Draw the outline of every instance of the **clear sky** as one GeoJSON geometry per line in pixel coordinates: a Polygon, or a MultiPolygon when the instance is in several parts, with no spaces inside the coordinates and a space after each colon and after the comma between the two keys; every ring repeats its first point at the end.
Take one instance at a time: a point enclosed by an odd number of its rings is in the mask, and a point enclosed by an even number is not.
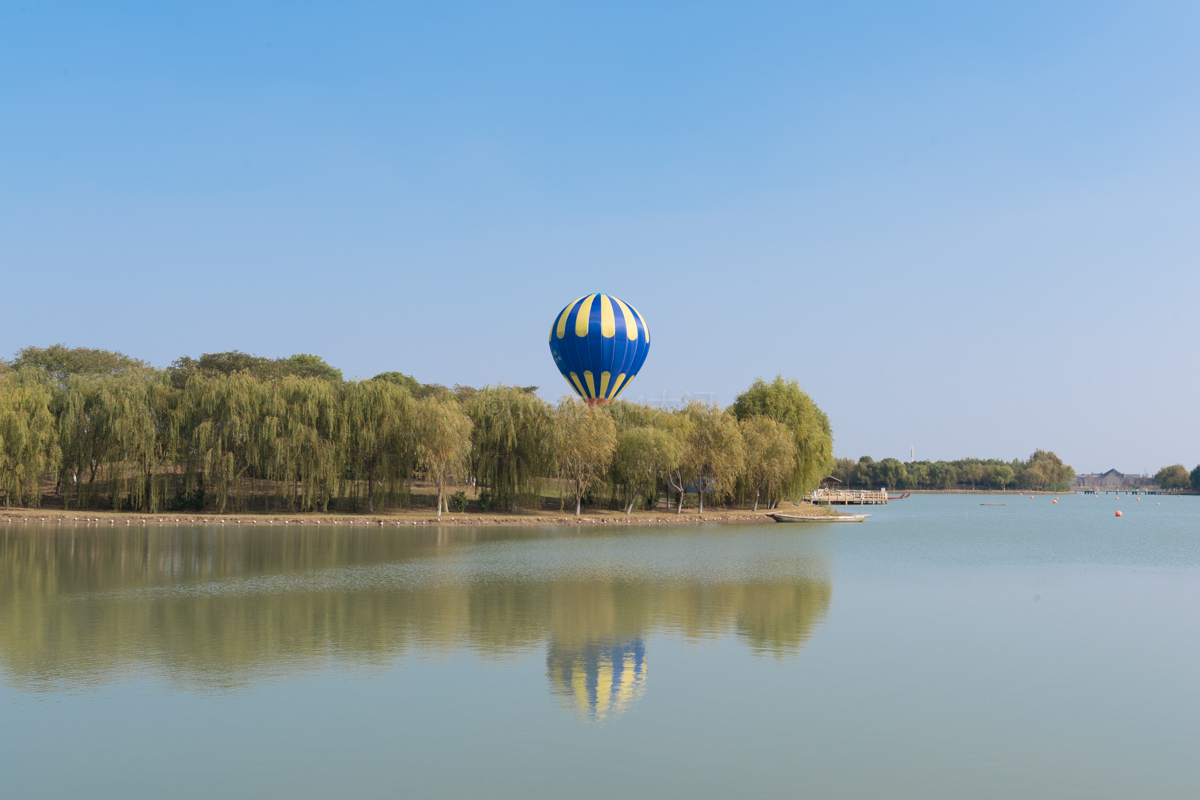
{"type": "Polygon", "coordinates": [[[1200,6],[1193,2],[457,3],[54,3],[12,0],[0,4],[0,355],[54,342],[119,350],[164,366],[180,355],[234,349],[270,356],[317,352],[352,377],[399,369],[427,382],[537,384],[551,401],[567,392],[545,343],[554,314],[580,294],[603,290],[638,306],[652,330],[652,352],[626,398],[709,392],[726,404],[758,375],[796,377],[831,417],[839,456],[1025,457],[1036,447],[1053,449],[1081,470],[1140,470],[1200,461],[1195,326],[1200,283],[1200,6]]]}

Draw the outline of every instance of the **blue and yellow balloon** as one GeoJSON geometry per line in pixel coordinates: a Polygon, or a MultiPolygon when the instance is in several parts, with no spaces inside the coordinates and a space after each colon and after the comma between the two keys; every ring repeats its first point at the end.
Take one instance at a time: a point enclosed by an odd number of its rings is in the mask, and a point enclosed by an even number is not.
{"type": "Polygon", "coordinates": [[[644,320],[635,308],[617,298],[603,294],[592,294],[580,298],[568,305],[557,315],[550,332],[550,348],[557,366],[574,391],[589,404],[605,404],[618,397],[641,368],[649,351],[649,333],[644,320]]]}

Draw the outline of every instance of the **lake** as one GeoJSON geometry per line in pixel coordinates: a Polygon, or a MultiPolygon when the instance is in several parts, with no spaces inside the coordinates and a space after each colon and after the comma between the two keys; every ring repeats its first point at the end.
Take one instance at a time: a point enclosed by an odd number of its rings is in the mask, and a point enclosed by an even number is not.
{"type": "Polygon", "coordinates": [[[1196,797],[1200,781],[1200,498],[1024,496],[921,495],[876,508],[864,524],[553,528],[181,527],[0,523],[0,790],[14,798],[768,797],[1007,798],[1196,797]]]}

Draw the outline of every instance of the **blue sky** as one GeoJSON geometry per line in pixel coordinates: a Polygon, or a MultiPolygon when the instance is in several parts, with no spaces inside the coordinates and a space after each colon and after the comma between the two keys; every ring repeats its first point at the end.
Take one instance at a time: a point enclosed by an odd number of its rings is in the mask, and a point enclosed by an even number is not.
{"type": "Polygon", "coordinates": [[[397,369],[431,382],[538,384],[552,401],[567,392],[546,347],[546,331],[562,306],[585,292],[606,291],[638,306],[654,334],[651,354],[627,398],[711,392],[724,404],[759,375],[796,377],[831,416],[839,456],[1027,456],[1036,446],[1053,449],[1078,468],[1134,471],[1200,461],[1193,323],[1199,288],[1200,7],[1193,3],[327,3],[13,3],[0,3],[0,265],[8,298],[0,318],[0,354],[54,342],[121,350],[164,366],[176,357],[234,348],[269,356],[316,352],[351,376],[397,369]]]}

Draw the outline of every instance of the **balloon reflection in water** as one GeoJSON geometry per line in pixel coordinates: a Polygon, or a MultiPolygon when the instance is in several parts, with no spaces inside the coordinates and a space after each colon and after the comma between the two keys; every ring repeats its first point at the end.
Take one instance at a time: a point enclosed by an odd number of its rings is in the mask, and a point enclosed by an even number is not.
{"type": "Polygon", "coordinates": [[[624,713],[640,698],[645,688],[646,670],[646,657],[644,643],[640,637],[624,641],[604,643],[595,642],[576,647],[564,646],[552,641],[547,650],[547,674],[552,690],[560,699],[564,707],[588,719],[598,721],[624,713]]]}

